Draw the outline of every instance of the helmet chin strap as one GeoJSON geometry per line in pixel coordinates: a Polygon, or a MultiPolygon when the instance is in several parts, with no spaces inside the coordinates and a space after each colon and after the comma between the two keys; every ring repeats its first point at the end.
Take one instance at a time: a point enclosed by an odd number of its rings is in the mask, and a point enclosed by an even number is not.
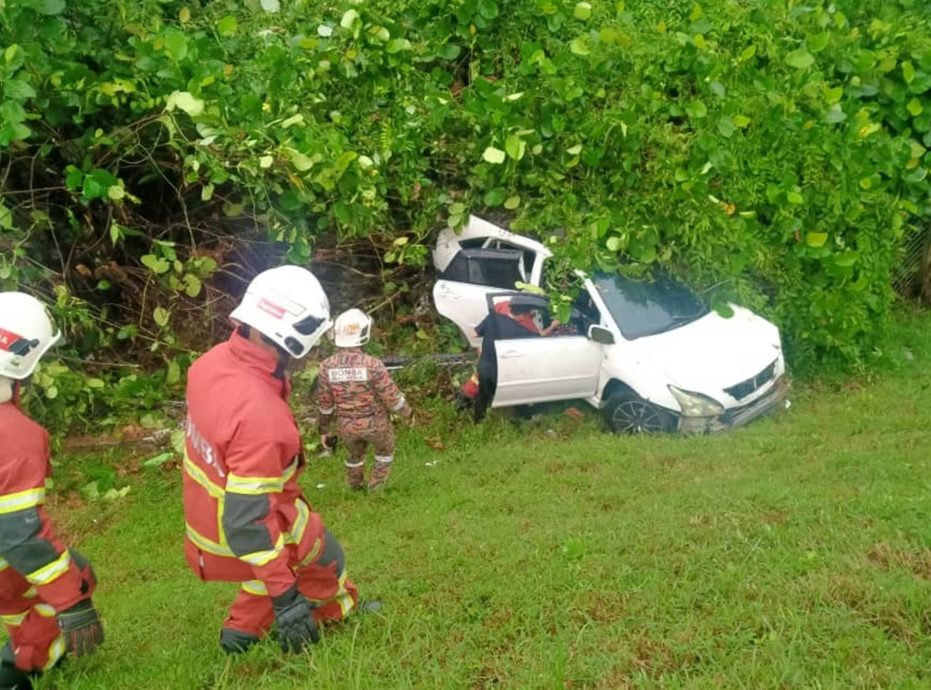
{"type": "Polygon", "coordinates": [[[13,400],[16,382],[9,378],[0,376],[0,404],[13,400]]]}

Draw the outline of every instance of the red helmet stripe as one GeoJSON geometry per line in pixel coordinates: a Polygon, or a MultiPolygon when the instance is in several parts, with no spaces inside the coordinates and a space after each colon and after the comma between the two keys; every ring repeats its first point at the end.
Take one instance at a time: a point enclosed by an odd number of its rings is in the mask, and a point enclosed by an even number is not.
{"type": "Polygon", "coordinates": [[[15,333],[6,330],[0,327],[0,350],[8,352],[12,351],[12,346],[19,341],[24,339],[23,337],[15,333]]]}

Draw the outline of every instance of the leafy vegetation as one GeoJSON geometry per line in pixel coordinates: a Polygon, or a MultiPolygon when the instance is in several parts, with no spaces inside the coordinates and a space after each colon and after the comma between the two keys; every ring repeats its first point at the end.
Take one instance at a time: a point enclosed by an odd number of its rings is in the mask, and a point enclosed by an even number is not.
{"type": "Polygon", "coordinates": [[[781,326],[795,371],[860,366],[876,353],[893,301],[889,280],[904,235],[928,222],[931,133],[931,24],[923,0],[727,3],[543,0],[389,0],[345,1],[0,0],[0,250],[0,285],[42,292],[54,302],[69,339],[68,358],[46,376],[42,415],[66,423],[114,408],[144,408],[180,379],[191,353],[214,339],[243,278],[265,260],[309,261],[323,237],[376,250],[378,273],[387,295],[402,295],[426,261],[429,232],[439,224],[459,225],[470,210],[513,219],[514,227],[546,236],[561,227],[552,244],[560,270],[549,278],[554,295],[565,291],[569,267],[639,270],[662,264],[719,303],[733,298],[771,315],[781,326]],[[94,366],[93,360],[139,363],[139,371],[94,366]],[[253,250],[260,237],[275,244],[253,250]]]}
{"type": "Polygon", "coordinates": [[[885,374],[871,385],[797,386],[790,410],[729,434],[711,437],[615,437],[601,432],[590,415],[581,420],[551,412],[516,426],[496,412],[482,425],[461,424],[442,406],[425,426],[400,430],[398,461],[388,492],[379,496],[352,495],[344,486],[340,457],[312,462],[301,480],[311,500],[346,546],[349,570],[365,596],[383,599],[384,611],[326,631],[325,641],[305,657],[282,658],[272,641],[242,659],[228,660],[218,651],[217,632],[236,585],[199,582],[183,562],[180,470],[168,464],[146,468],[146,455],[60,459],[51,509],[75,545],[93,559],[102,583],[96,598],[107,627],[108,641],[96,656],[75,660],[46,678],[43,688],[434,688],[809,687],[920,687],[927,684],[929,643],[927,605],[931,590],[931,548],[927,528],[931,430],[931,321],[926,318],[904,331],[886,357],[885,374]],[[107,475],[101,464],[113,469],[115,487],[133,487],[123,498],[82,501],[78,489],[107,475]]]}

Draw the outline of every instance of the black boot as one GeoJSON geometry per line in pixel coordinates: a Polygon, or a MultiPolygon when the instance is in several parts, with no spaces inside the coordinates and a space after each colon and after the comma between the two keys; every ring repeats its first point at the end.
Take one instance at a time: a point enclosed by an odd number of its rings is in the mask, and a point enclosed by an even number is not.
{"type": "Polygon", "coordinates": [[[454,402],[454,407],[456,411],[460,413],[469,410],[471,410],[474,404],[474,400],[461,393],[456,395],[454,402]]]}
{"type": "Polygon", "coordinates": [[[39,675],[39,672],[27,673],[19,669],[13,664],[5,660],[0,663],[0,690],[32,690],[33,686],[31,680],[39,675]]]}
{"type": "Polygon", "coordinates": [[[258,637],[248,633],[227,628],[222,628],[220,638],[220,646],[223,651],[228,654],[240,654],[245,652],[260,641],[258,637]]]}

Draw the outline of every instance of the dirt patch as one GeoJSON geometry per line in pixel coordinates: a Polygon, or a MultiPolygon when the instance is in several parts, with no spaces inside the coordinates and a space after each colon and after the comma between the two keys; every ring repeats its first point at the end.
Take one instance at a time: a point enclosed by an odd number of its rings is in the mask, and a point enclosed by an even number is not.
{"type": "Polygon", "coordinates": [[[630,661],[634,667],[652,677],[675,672],[680,666],[675,653],[665,641],[644,637],[640,637],[633,641],[634,658],[630,661]]]}
{"type": "Polygon", "coordinates": [[[599,623],[609,624],[619,621],[628,615],[626,598],[623,593],[609,590],[588,592],[585,596],[587,603],[585,610],[587,617],[599,623]]]}
{"type": "Polygon", "coordinates": [[[927,636],[931,622],[926,614],[916,621],[911,615],[907,604],[898,600],[884,600],[876,590],[848,576],[839,576],[832,579],[828,595],[829,599],[847,608],[863,621],[881,630],[887,638],[898,641],[911,648],[927,636]]]}
{"type": "Polygon", "coordinates": [[[762,518],[763,522],[772,526],[778,526],[786,523],[789,519],[789,514],[784,511],[780,511],[771,511],[763,515],[762,518]]]}
{"type": "Polygon", "coordinates": [[[86,452],[119,447],[123,452],[149,450],[164,446],[170,442],[173,429],[150,429],[135,425],[130,425],[113,434],[103,434],[72,436],[65,438],[62,442],[62,449],[67,452],[80,454],[86,452]]]}
{"type": "Polygon", "coordinates": [[[868,560],[886,570],[903,569],[922,579],[931,580],[931,552],[927,549],[908,549],[894,546],[884,543],[878,543],[871,548],[867,554],[868,560]]]}

